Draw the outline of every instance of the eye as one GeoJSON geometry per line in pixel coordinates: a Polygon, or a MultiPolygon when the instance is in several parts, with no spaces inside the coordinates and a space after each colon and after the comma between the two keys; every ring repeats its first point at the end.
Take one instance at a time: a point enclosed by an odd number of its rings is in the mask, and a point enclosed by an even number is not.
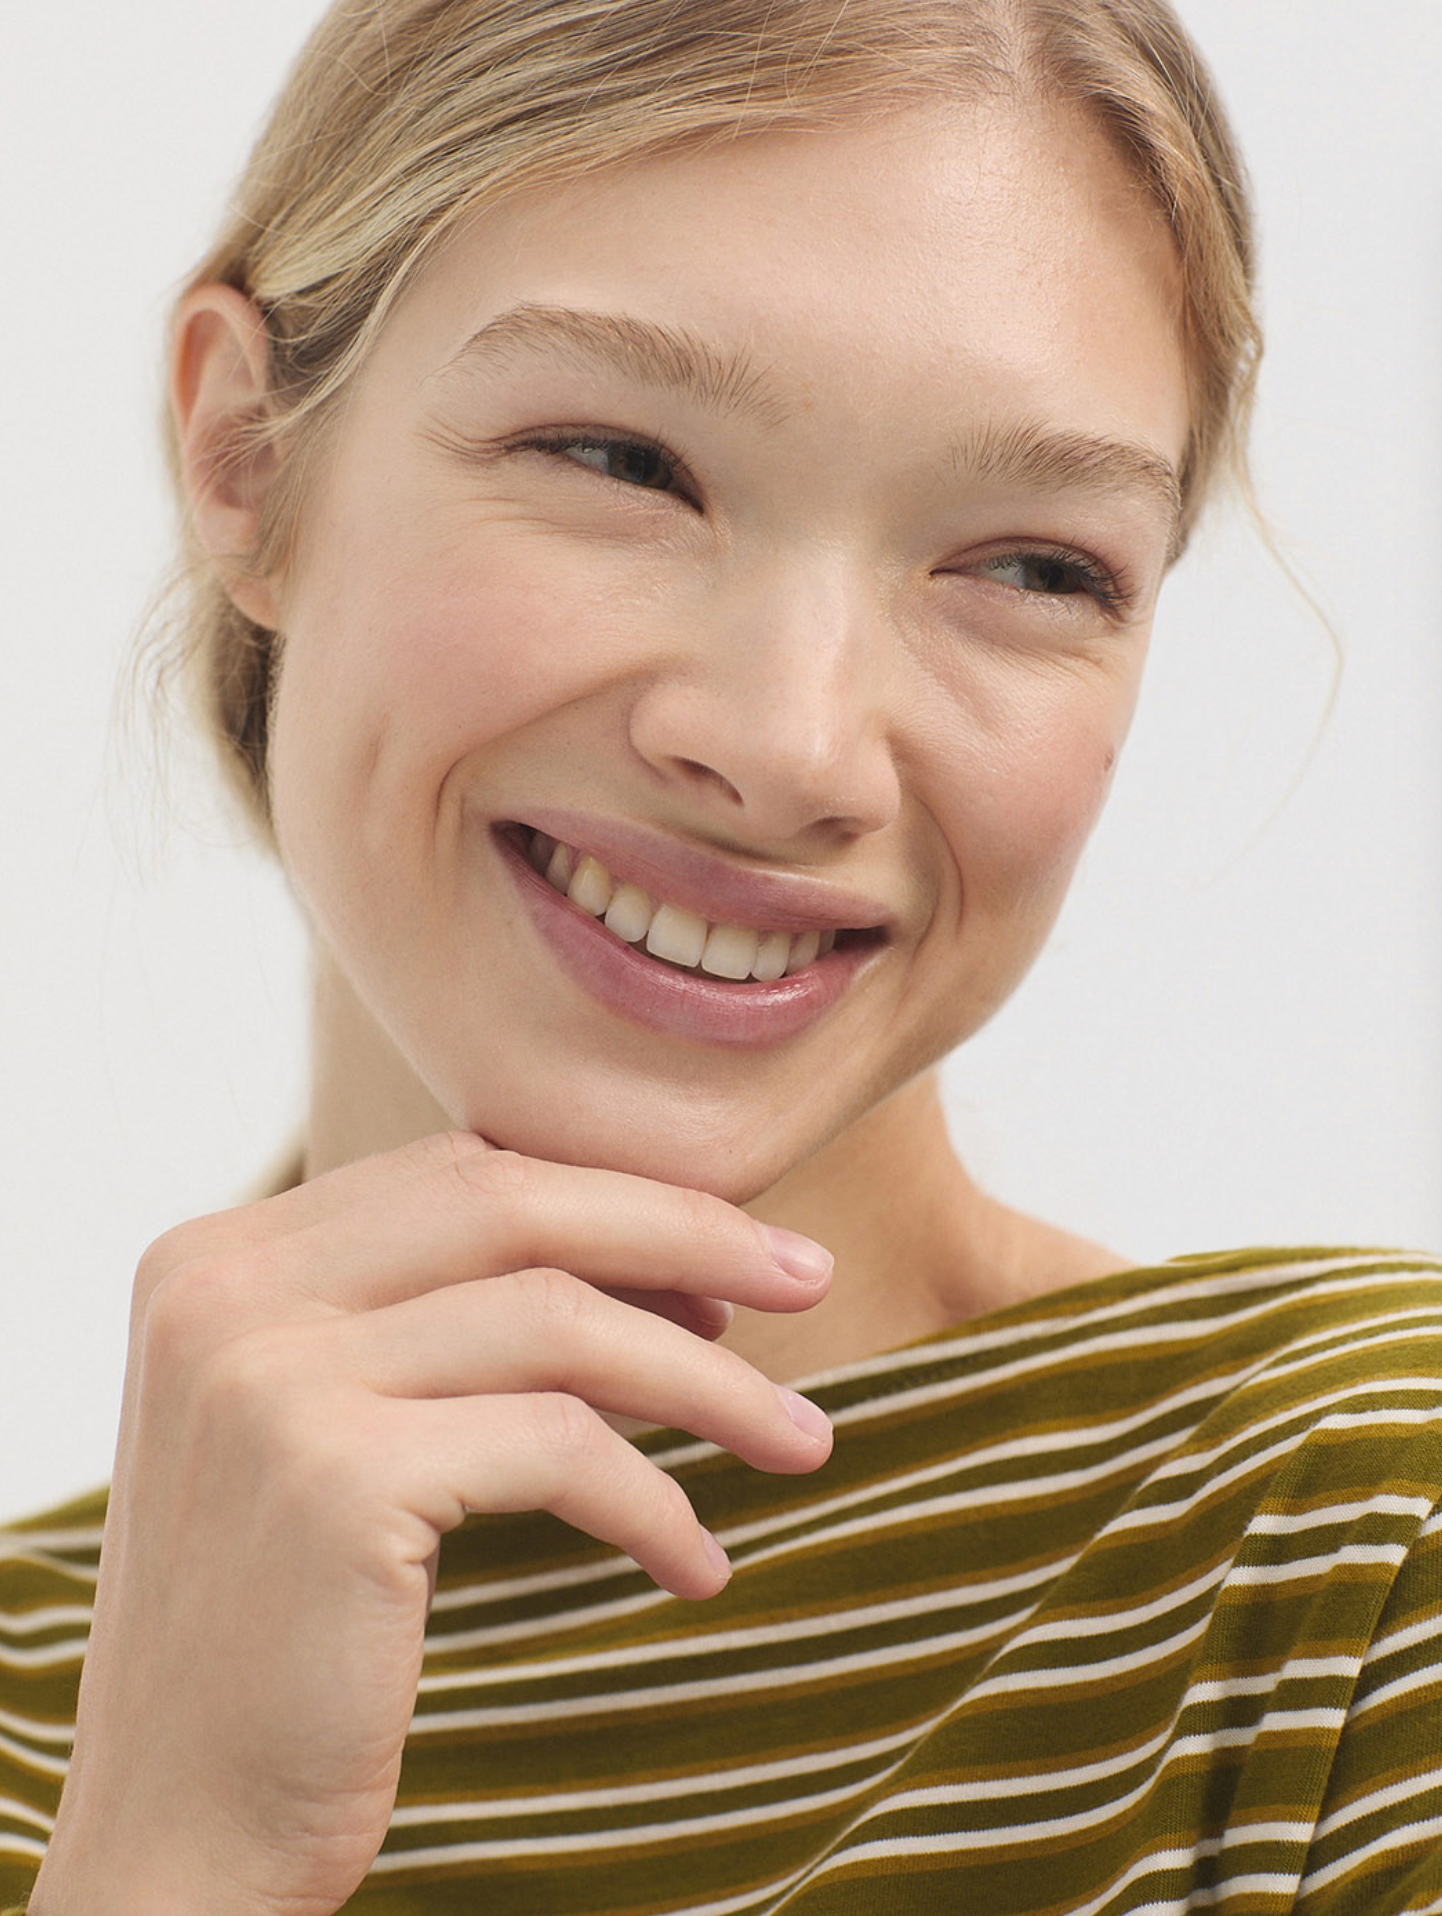
{"type": "Polygon", "coordinates": [[[1098,562],[1078,555],[1041,549],[1006,552],[982,561],[973,569],[988,579],[1023,593],[1056,597],[1086,595],[1112,611],[1126,604],[1127,596],[1118,579],[1098,562]]]}
{"type": "Polygon", "coordinates": [[[645,441],[616,437],[577,434],[527,441],[532,447],[564,457],[621,483],[651,490],[670,491],[677,487],[679,476],[678,464],[658,447],[645,441]]]}

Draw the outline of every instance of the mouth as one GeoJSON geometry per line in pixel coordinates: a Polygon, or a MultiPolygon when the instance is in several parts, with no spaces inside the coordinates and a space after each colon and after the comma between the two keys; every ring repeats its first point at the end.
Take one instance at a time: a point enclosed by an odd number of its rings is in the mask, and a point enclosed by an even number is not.
{"type": "Polygon", "coordinates": [[[893,915],[884,904],[816,874],[764,869],[613,817],[549,810],[527,821],[493,822],[490,830],[541,948],[588,998],[631,1025],[694,1045],[762,1049],[796,1040],[852,994],[892,940],[893,915]]]}
{"type": "Polygon", "coordinates": [[[714,921],[614,874],[599,858],[539,830],[512,824],[504,832],[534,871],[579,911],[600,922],[619,942],[679,973],[738,984],[776,982],[812,968],[836,950],[879,941],[878,929],[845,926],[801,929],[714,921]]]}

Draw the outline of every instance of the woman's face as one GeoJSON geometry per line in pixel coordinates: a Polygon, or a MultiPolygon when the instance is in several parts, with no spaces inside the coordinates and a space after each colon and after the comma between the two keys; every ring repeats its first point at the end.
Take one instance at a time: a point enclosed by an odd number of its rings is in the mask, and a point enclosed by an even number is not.
{"type": "Polygon", "coordinates": [[[274,811],[284,862],[331,960],[449,1119],[530,1154],[635,1170],[744,1199],[756,1194],[981,1024],[1018,983],[1051,926],[1126,732],[1170,540],[1188,416],[1173,250],[1160,222],[1101,138],[1069,111],[987,105],[915,109],[844,129],[762,137],[639,164],[478,217],[437,257],[396,310],[340,419],[274,604],[285,643],[270,758],[274,811]],[[576,903],[558,890],[584,856],[576,903]]]}

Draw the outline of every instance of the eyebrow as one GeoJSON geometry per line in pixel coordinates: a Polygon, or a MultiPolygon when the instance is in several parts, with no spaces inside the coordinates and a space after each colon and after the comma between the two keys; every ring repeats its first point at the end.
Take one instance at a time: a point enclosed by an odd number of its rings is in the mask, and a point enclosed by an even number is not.
{"type": "MultiPolygon", "coordinates": [[[[475,332],[441,371],[441,376],[476,361],[502,361],[526,354],[563,358],[584,371],[601,368],[686,397],[712,413],[751,415],[769,426],[783,423],[791,414],[781,395],[745,352],[723,353],[694,333],[625,314],[600,312],[528,301],[502,312],[475,332]]],[[[1178,474],[1164,457],[1143,445],[1023,423],[964,432],[950,450],[952,468],[991,482],[1049,490],[1085,490],[1100,494],[1137,494],[1169,527],[1169,557],[1180,548],[1182,497],[1178,474]]]]}
{"type": "Polygon", "coordinates": [[[693,333],[622,314],[603,313],[538,303],[523,303],[500,314],[474,333],[441,371],[447,372],[476,360],[500,360],[531,352],[565,359],[583,369],[601,368],[686,397],[710,412],[751,415],[769,424],[780,424],[789,413],[780,396],[745,353],[724,354],[693,333]]]}
{"type": "Polygon", "coordinates": [[[1051,430],[1034,424],[988,427],[963,434],[952,446],[953,467],[995,484],[1024,486],[1045,490],[1084,490],[1102,494],[1135,494],[1162,516],[1170,527],[1170,548],[1173,555],[1179,546],[1183,500],[1178,473],[1164,456],[1145,446],[1079,432],[1051,430]]]}

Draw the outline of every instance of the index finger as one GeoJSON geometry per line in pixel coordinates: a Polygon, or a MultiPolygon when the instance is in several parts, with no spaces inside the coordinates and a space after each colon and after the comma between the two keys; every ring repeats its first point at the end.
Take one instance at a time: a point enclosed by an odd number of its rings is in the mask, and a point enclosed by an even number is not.
{"type": "Polygon", "coordinates": [[[686,1293],[772,1311],[804,1310],[824,1296],[830,1280],[831,1256],[811,1240],[758,1222],[721,1198],[625,1173],[559,1164],[494,1149],[469,1133],[450,1133],[383,1157],[355,1162],[237,1217],[239,1247],[266,1241],[270,1282],[278,1278],[300,1299],[350,1311],[376,1309],[445,1285],[524,1268],[557,1267],[607,1289],[686,1293]]]}

